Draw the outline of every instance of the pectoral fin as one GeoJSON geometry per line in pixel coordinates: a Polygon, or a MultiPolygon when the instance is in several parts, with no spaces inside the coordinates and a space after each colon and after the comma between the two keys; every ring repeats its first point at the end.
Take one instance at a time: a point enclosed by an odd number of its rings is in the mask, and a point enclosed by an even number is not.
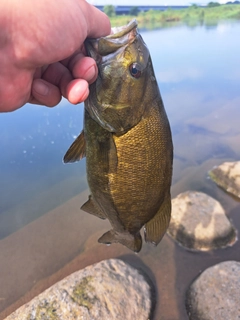
{"type": "Polygon", "coordinates": [[[166,232],[169,225],[170,220],[171,216],[171,200],[170,195],[169,197],[165,199],[165,200],[156,214],[148,223],[146,223],[144,228],[145,240],[146,242],[150,242],[157,246],[159,242],[160,242],[166,232]]]}
{"type": "Polygon", "coordinates": [[[82,205],[81,209],[86,212],[96,216],[99,218],[104,219],[106,219],[106,217],[104,213],[94,202],[90,194],[88,201],[82,205]]]}
{"type": "Polygon", "coordinates": [[[114,243],[120,243],[125,246],[131,250],[135,252],[139,252],[141,250],[142,244],[142,239],[140,234],[133,235],[129,233],[123,233],[119,234],[115,232],[113,231],[115,230],[111,230],[103,234],[98,240],[99,243],[109,244],[114,243]]]}
{"type": "Polygon", "coordinates": [[[86,144],[84,136],[84,131],[81,132],[81,133],[72,144],[66,153],[63,159],[64,163],[74,162],[79,161],[86,156],[86,144]]]}

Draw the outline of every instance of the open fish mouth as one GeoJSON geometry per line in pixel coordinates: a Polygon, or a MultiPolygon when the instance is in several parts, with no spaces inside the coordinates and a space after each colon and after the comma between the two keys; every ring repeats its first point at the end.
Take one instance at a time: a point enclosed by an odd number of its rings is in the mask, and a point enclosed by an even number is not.
{"type": "Polygon", "coordinates": [[[138,24],[135,18],[126,25],[120,27],[116,27],[112,28],[112,32],[110,35],[96,39],[89,39],[91,38],[86,39],[85,44],[85,45],[88,55],[95,59],[98,63],[99,59],[98,55],[103,56],[107,55],[128,44],[134,41],[138,33],[137,30],[137,26],[138,24]]]}
{"type": "Polygon", "coordinates": [[[125,25],[118,27],[113,27],[111,30],[111,34],[105,38],[117,38],[122,36],[128,33],[133,29],[137,27],[138,24],[136,19],[132,19],[127,25],[125,25]]]}

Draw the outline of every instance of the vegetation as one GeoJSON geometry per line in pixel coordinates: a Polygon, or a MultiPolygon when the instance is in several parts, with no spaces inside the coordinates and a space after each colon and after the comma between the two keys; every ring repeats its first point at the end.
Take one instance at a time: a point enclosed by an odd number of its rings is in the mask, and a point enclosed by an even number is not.
{"type": "Polygon", "coordinates": [[[104,6],[103,10],[106,15],[111,18],[111,17],[115,16],[115,7],[112,5],[107,5],[105,6],[104,6]]]}
{"type": "Polygon", "coordinates": [[[129,15],[134,16],[138,16],[139,10],[139,8],[135,6],[136,7],[132,7],[129,12],[129,15]]]}
{"type": "Polygon", "coordinates": [[[210,2],[207,7],[201,7],[194,4],[189,7],[185,9],[173,10],[170,8],[164,11],[156,10],[150,10],[147,12],[137,12],[133,13],[131,10],[131,15],[122,15],[116,16],[114,10],[114,15],[110,16],[112,26],[120,26],[128,23],[132,19],[137,16],[138,23],[140,28],[148,28],[150,29],[170,26],[178,24],[186,24],[190,26],[195,26],[200,24],[211,25],[217,24],[217,21],[221,20],[232,19],[236,19],[240,20],[240,5],[231,3],[232,4],[221,5],[216,2],[210,2]]]}
{"type": "Polygon", "coordinates": [[[209,2],[207,6],[210,7],[216,7],[221,5],[217,2],[209,2]]]}

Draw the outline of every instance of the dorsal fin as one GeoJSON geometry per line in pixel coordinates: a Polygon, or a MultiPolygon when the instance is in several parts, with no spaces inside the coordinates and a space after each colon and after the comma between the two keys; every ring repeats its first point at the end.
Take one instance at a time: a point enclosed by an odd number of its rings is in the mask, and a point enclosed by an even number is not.
{"type": "Polygon", "coordinates": [[[63,159],[64,163],[74,162],[79,161],[86,156],[86,144],[84,136],[84,131],[81,132],[81,133],[72,144],[66,153],[63,159]]]}

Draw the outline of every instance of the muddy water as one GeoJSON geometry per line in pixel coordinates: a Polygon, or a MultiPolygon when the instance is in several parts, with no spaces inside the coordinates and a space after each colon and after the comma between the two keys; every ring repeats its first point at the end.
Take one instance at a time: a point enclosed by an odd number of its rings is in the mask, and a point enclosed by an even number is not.
{"type": "MultiPolygon", "coordinates": [[[[82,107],[70,106],[64,100],[59,107],[51,110],[42,107],[28,106],[14,113],[0,116],[1,135],[0,140],[1,153],[0,164],[0,320],[13,310],[52,284],[74,271],[106,258],[118,257],[143,270],[156,285],[156,299],[155,320],[183,320],[187,319],[184,303],[186,289],[196,276],[207,267],[225,260],[240,260],[240,241],[230,248],[202,253],[191,252],[179,247],[167,234],[157,248],[145,244],[142,251],[137,255],[120,245],[105,246],[97,243],[98,236],[109,229],[109,224],[79,210],[82,203],[87,199],[88,193],[85,172],[85,163],[63,165],[61,160],[65,151],[82,127],[82,107]]],[[[208,179],[207,172],[214,166],[226,161],[240,160],[240,128],[239,124],[240,112],[240,67],[239,62],[240,46],[236,40],[240,31],[240,24],[225,22],[209,29],[203,26],[192,29],[183,26],[169,29],[143,32],[144,39],[149,47],[162,95],[172,128],[175,152],[172,197],[187,190],[196,190],[204,192],[220,201],[236,228],[240,231],[240,203],[228,196],[208,179]]]]}

